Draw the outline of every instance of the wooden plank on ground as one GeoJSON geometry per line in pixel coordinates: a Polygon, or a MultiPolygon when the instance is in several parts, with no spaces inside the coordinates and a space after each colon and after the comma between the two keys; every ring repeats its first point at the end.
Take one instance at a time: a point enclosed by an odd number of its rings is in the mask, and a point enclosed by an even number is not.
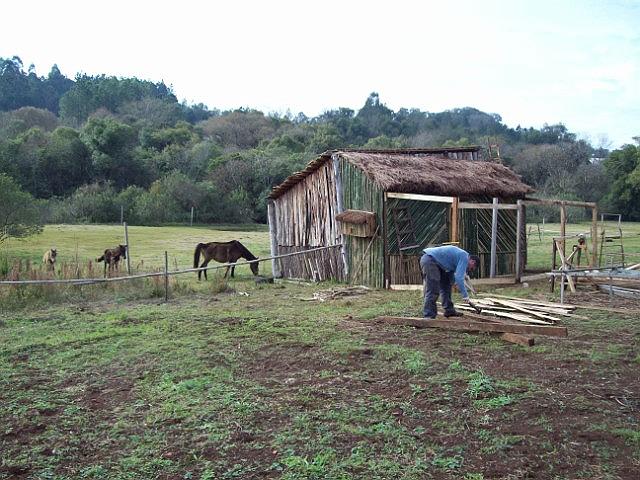
{"type": "MultiPolygon", "coordinates": [[[[510,319],[527,323],[543,325],[553,325],[553,322],[549,322],[535,318],[530,317],[525,314],[514,312],[507,312],[496,310],[489,308],[485,308],[487,309],[483,309],[483,313],[496,316],[510,319]]],[[[471,307],[458,306],[458,308],[465,310],[465,315],[468,315],[467,309],[471,309],[471,307]]],[[[488,319],[490,318],[484,317],[483,319],[488,319]]]]}
{"type": "Polygon", "coordinates": [[[451,319],[426,319],[419,317],[409,317],[383,316],[376,319],[380,322],[397,325],[413,326],[419,328],[435,328],[471,332],[493,332],[543,335],[561,337],[567,337],[567,328],[558,326],[548,326],[494,323],[484,322],[486,321],[451,319]]]}
{"type": "Polygon", "coordinates": [[[511,343],[517,344],[530,347],[535,345],[535,339],[531,336],[512,333],[500,333],[496,336],[504,341],[511,343]]]}

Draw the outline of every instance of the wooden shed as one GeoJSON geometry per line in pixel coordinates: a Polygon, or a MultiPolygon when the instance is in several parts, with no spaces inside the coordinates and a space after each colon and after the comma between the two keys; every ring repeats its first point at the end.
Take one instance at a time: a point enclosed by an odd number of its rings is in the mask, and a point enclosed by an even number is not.
{"type": "Polygon", "coordinates": [[[403,288],[422,284],[419,261],[423,248],[452,242],[482,258],[478,276],[514,275],[524,262],[524,209],[516,203],[532,190],[512,171],[503,165],[478,159],[480,147],[457,147],[390,150],[345,149],[325,152],[272,190],[267,204],[272,256],[312,249],[308,254],[291,256],[273,261],[274,275],[278,277],[312,280],[332,279],[382,288],[403,288]],[[516,255],[520,256],[520,265],[516,267],[516,255]]]}

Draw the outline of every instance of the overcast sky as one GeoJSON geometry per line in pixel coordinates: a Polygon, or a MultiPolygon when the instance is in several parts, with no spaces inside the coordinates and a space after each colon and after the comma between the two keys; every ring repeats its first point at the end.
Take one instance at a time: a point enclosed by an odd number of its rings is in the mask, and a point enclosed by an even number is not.
{"type": "Polygon", "coordinates": [[[111,0],[107,2],[22,0],[3,3],[0,33],[0,57],[20,56],[26,67],[35,64],[38,75],[46,75],[54,63],[71,79],[79,72],[141,78],[171,84],[178,99],[222,109],[250,107],[269,112],[303,112],[310,117],[339,106],[360,109],[369,93],[377,91],[382,102],[394,110],[404,107],[433,112],[466,106],[501,115],[506,125],[542,127],[543,123],[564,123],[572,131],[596,144],[606,135],[615,148],[640,134],[640,1],[565,1],[561,0],[449,1],[279,1],[111,0]]]}

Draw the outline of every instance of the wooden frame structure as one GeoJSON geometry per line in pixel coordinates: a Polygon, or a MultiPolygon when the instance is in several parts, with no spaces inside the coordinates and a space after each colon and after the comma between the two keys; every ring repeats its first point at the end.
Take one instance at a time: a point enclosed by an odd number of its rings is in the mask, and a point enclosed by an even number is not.
{"type": "Polygon", "coordinates": [[[337,256],[327,254],[323,264],[314,263],[323,272],[318,272],[287,260],[274,262],[274,275],[283,277],[315,280],[329,278],[381,288],[423,288],[419,260],[424,247],[453,243],[481,256],[481,281],[514,283],[521,275],[525,252],[524,209],[520,202],[531,189],[520,181],[519,177],[503,165],[479,161],[479,147],[394,150],[342,150],[325,152],[302,171],[292,175],[271,192],[268,209],[272,255],[333,244],[343,245],[337,256]]]}

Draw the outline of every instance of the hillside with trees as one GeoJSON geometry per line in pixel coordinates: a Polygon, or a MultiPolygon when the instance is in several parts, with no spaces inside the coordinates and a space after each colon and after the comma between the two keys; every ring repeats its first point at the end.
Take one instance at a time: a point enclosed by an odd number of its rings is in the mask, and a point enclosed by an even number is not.
{"type": "Polygon", "coordinates": [[[602,207],[623,213],[626,219],[640,220],[640,147],[631,145],[612,153],[579,139],[562,124],[534,128],[508,127],[499,115],[486,113],[470,107],[434,112],[403,108],[394,111],[384,105],[377,93],[371,93],[358,111],[342,107],[311,118],[301,114],[267,114],[247,107],[227,112],[179,101],[169,85],[131,78],[81,75],[68,80],[55,65],[47,77],[37,77],[32,66],[25,70],[20,58],[0,59],[0,175],[34,198],[45,222],[118,222],[122,205],[128,222],[138,224],[185,222],[194,206],[197,222],[265,222],[266,218],[266,197],[271,188],[324,150],[343,147],[390,148],[487,144],[488,140],[501,146],[502,161],[518,173],[543,196],[599,202],[602,207]]]}

